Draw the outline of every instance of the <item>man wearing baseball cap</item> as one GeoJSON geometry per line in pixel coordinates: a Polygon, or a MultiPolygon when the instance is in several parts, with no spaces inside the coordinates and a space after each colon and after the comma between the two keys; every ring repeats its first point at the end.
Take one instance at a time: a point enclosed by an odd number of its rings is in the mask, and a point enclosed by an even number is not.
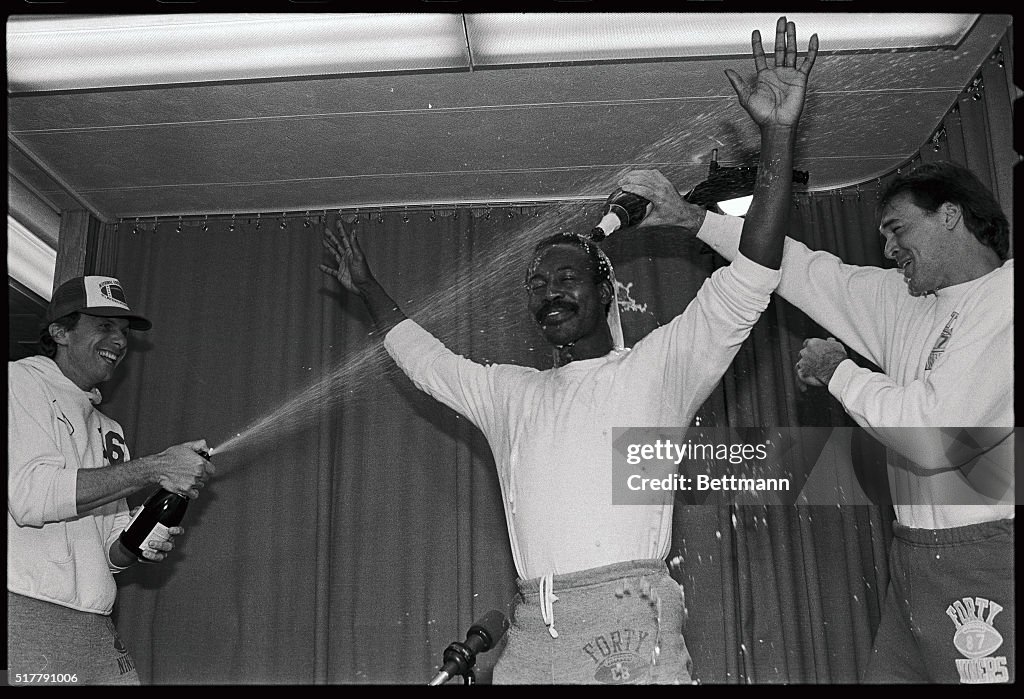
{"type": "MultiPolygon", "coordinates": [[[[139,684],[133,660],[117,634],[110,616],[117,592],[113,575],[140,561],[119,543],[119,535],[130,519],[126,496],[140,490],[158,486],[194,499],[214,468],[198,451],[208,449],[204,439],[173,445],[159,454],[131,459],[121,426],[96,408],[102,398],[97,385],[110,379],[126,353],[131,332],[151,329],[151,322],[130,308],[119,280],[105,276],[83,276],[66,281],[56,290],[48,307],[40,340],[40,354],[8,364],[8,679],[11,684],[29,684],[45,678],[64,684],[139,684]]],[[[173,538],[184,530],[172,526],[165,541],[155,541],[143,553],[144,561],[159,562],[173,549],[173,538]]]]}

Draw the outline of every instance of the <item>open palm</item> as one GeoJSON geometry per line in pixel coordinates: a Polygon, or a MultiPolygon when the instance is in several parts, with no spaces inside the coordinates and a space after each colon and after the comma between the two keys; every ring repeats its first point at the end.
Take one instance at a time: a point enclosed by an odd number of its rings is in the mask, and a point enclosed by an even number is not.
{"type": "Polygon", "coordinates": [[[741,104],[759,126],[796,126],[803,106],[807,80],[815,59],[818,47],[817,35],[812,35],[804,61],[797,67],[797,56],[795,24],[781,17],[777,24],[773,67],[769,66],[764,53],[759,32],[755,30],[752,34],[752,45],[756,74],[750,82],[732,70],[725,71],[739,98],[741,104]]]}
{"type": "Polygon", "coordinates": [[[345,289],[359,294],[361,286],[373,279],[372,274],[357,240],[354,234],[346,230],[339,219],[337,225],[339,236],[337,237],[330,231],[329,227],[325,227],[323,239],[323,245],[335,258],[337,266],[333,267],[328,265],[321,264],[320,269],[327,274],[336,278],[345,289]]]}

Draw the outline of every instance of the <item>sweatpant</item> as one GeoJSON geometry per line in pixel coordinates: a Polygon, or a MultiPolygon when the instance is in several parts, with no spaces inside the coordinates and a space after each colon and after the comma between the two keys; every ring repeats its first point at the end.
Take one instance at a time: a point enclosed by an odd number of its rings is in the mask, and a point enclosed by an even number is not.
{"type": "Polygon", "coordinates": [[[912,529],[895,523],[890,559],[891,577],[880,622],[864,680],[868,683],[962,683],[966,684],[1011,683],[1015,681],[1014,520],[1010,519],[940,530],[912,529]]]}
{"type": "Polygon", "coordinates": [[[107,685],[140,685],[133,660],[118,635],[110,616],[79,611],[48,602],[8,592],[8,681],[11,686],[80,685],[92,684],[107,685]]]}
{"type": "Polygon", "coordinates": [[[552,576],[549,594],[544,578],[517,579],[518,593],[513,604],[511,623],[505,648],[495,666],[492,679],[494,684],[666,684],[691,682],[691,660],[682,635],[684,612],[681,588],[671,577],[663,560],[640,560],[552,576]],[[551,613],[545,621],[542,605],[546,597],[551,613]]]}

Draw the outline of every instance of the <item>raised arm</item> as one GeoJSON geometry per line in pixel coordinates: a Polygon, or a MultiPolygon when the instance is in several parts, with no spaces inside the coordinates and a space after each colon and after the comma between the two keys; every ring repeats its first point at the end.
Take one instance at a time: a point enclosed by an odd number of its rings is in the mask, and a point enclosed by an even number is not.
{"type": "MultiPolygon", "coordinates": [[[[725,71],[741,104],[759,127],[761,135],[760,159],[752,203],[742,227],[742,234],[738,242],[739,252],[750,259],[772,269],[780,268],[791,189],[792,154],[797,126],[804,104],[807,80],[818,50],[817,35],[811,36],[806,56],[797,68],[795,25],[781,17],[777,24],[773,65],[765,58],[758,30],[752,33],[752,45],[756,74],[750,82],[732,70],[725,71]]],[[[680,227],[694,235],[703,227],[707,213],[703,208],[686,202],[672,184],[658,170],[637,170],[626,174],[619,182],[619,186],[646,198],[655,205],[638,227],[665,225],[680,227]]],[[[731,260],[735,257],[735,248],[726,257],[731,260]]]]}
{"type": "Polygon", "coordinates": [[[345,289],[360,296],[365,302],[375,326],[380,333],[384,334],[407,317],[397,304],[376,280],[371,271],[354,232],[347,231],[338,217],[337,222],[338,236],[334,235],[327,227],[324,232],[323,245],[332,253],[338,263],[336,268],[321,264],[320,269],[327,274],[337,279],[345,289]]]}
{"type": "Polygon", "coordinates": [[[731,69],[725,72],[733,86],[741,104],[761,130],[760,160],[752,202],[744,223],[738,251],[749,259],[771,269],[780,267],[791,195],[793,148],[799,119],[803,108],[807,81],[816,56],[818,45],[817,34],[811,37],[806,55],[798,68],[795,24],[782,17],[777,21],[773,66],[768,65],[757,29],[752,34],[752,45],[756,74],[750,82],[731,69]]]}
{"type": "Polygon", "coordinates": [[[816,35],[810,38],[807,55],[797,68],[795,28],[782,17],[777,24],[774,67],[764,55],[758,32],[753,32],[752,43],[757,73],[750,83],[732,71],[726,72],[742,104],[760,128],[762,144],[753,201],[745,219],[714,214],[684,200],[672,183],[659,170],[634,170],[619,180],[619,186],[652,201],[652,210],[638,226],[674,226],[698,237],[731,262],[740,253],[770,267],[782,269],[783,275],[776,292],[859,353],[881,366],[885,319],[863,309],[874,308],[906,293],[902,285],[890,283],[882,269],[850,266],[834,255],[823,251],[812,251],[798,241],[784,237],[791,191],[791,164],[793,143],[806,92],[806,83],[819,47],[816,35]],[[861,298],[864,304],[849,304],[848,298],[861,298]]]}
{"type": "MultiPolygon", "coordinates": [[[[398,366],[419,389],[466,417],[487,434],[494,423],[496,383],[502,383],[496,378],[505,368],[495,366],[487,367],[455,354],[415,322],[403,323],[408,318],[374,277],[354,233],[346,230],[339,219],[337,236],[326,228],[322,244],[335,256],[338,266],[320,265],[322,271],[338,280],[345,289],[360,296],[365,302],[377,330],[384,338],[384,347],[398,366]]],[[[513,371],[525,371],[517,366],[513,371]]]]}

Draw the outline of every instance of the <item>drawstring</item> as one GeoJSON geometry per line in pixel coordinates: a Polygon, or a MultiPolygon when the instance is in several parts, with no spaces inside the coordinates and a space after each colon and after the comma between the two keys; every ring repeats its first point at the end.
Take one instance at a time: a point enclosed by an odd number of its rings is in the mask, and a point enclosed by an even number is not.
{"type": "Polygon", "coordinates": [[[557,638],[558,634],[554,626],[554,622],[553,603],[559,599],[553,592],[553,573],[548,573],[540,578],[540,601],[542,618],[552,638],[557,638]]]}
{"type": "MultiPolygon", "coordinates": [[[[646,576],[639,576],[637,591],[642,598],[647,599],[656,612],[656,633],[651,655],[651,666],[656,665],[660,652],[662,617],[662,599],[655,588],[646,576]]],[[[539,578],[539,601],[541,608],[542,618],[552,638],[558,638],[558,633],[554,626],[554,616],[553,605],[558,599],[553,590],[553,574],[549,573],[539,578]]],[[[632,594],[633,588],[628,578],[619,581],[615,594],[619,598],[632,594]]]]}

